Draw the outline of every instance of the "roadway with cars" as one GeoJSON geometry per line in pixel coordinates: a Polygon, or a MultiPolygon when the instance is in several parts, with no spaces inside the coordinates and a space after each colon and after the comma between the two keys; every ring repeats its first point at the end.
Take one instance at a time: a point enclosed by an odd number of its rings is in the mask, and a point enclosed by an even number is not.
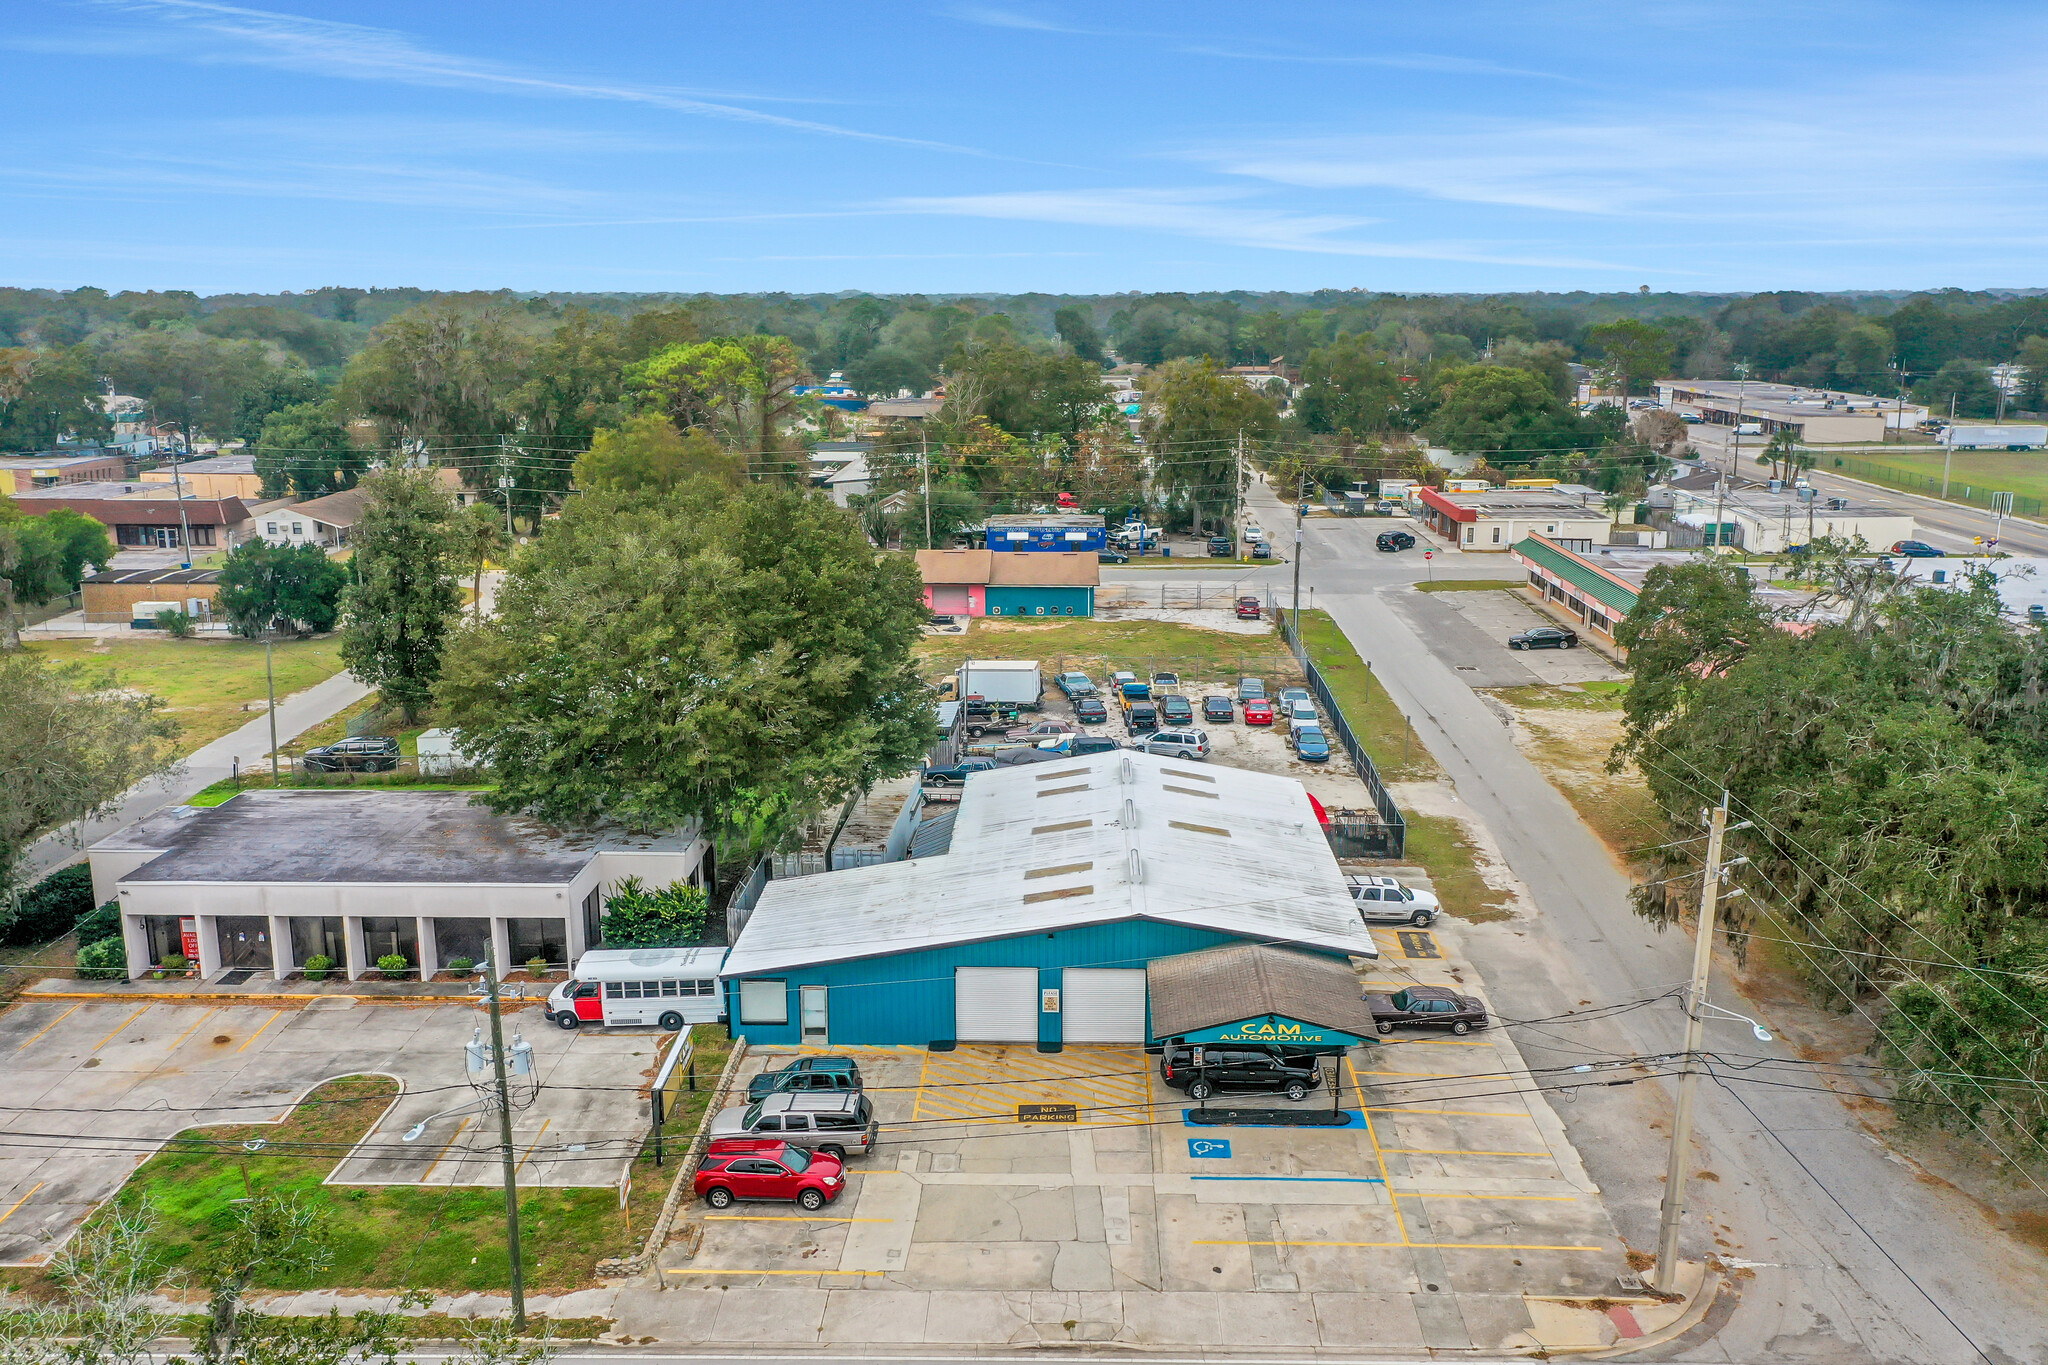
{"type": "MultiPolygon", "coordinates": [[[[1753,1274],[1719,1305],[1684,1359],[1978,1360],[1965,1338],[2012,1359],[2040,1359],[2048,1345],[2048,1272],[2026,1252],[1987,1259],[1985,1214],[1972,1202],[1886,1149],[1834,1094],[1800,1085],[1799,1052],[1785,1042],[1757,1043],[1743,1024],[1711,1023],[1707,1045],[1723,1055],[1770,1058],[1795,1069],[1789,1086],[1702,1084],[1697,1115],[1694,1178],[1682,1252],[1690,1260],[1715,1254],[1753,1274]]],[[[1568,803],[1519,750],[1457,662],[1477,642],[1420,628],[1408,585],[1426,577],[1519,579],[1521,567],[1505,555],[1463,554],[1422,535],[1416,551],[1377,553],[1370,539],[1386,520],[1308,518],[1302,555],[1303,600],[1329,611],[1405,712],[1463,800],[1487,823],[1507,863],[1539,907],[1536,919],[1468,929],[1465,945],[1503,1015],[1528,1018],[1657,997],[1688,977],[1691,943],[1685,933],[1659,933],[1629,909],[1630,879],[1568,803]]],[[[1587,1088],[1561,1112],[1626,1241],[1652,1250],[1668,1148],[1669,1097],[1661,1083],[1587,1088]]],[[[1666,1054],[1682,1048],[1682,1013],[1666,1002],[1520,1041],[1531,1068],[1577,1064],[1590,1058],[1666,1054]]],[[[1267,529],[1286,528],[1294,516],[1262,485],[1254,485],[1248,508],[1267,529]]],[[[1232,581],[1287,594],[1292,568],[1249,571],[1232,581]]],[[[1715,998],[1751,1013],[1723,976],[1715,998]]],[[[1494,644],[1496,656],[1515,667],[1531,657],[1494,644]]]]}

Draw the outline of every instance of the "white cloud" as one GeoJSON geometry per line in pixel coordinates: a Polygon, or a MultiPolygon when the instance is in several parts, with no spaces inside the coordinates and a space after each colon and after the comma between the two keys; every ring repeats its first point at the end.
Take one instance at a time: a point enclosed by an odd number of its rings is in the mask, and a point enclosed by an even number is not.
{"type": "Polygon", "coordinates": [[[1495,251],[1482,244],[1451,242],[1385,242],[1340,235],[1377,224],[1378,218],[1332,214],[1310,214],[1262,208],[1241,202],[1242,196],[1230,190],[1115,189],[1022,191],[956,196],[895,198],[881,207],[901,212],[1152,231],[1262,249],[1344,256],[1457,261],[1494,264],[1606,270],[1632,268],[1609,262],[1495,251]]]}
{"type": "Polygon", "coordinates": [[[959,152],[973,149],[792,118],[728,102],[749,96],[707,97],[691,90],[542,75],[513,66],[430,49],[400,31],[196,0],[97,0],[102,7],[154,24],[146,34],[126,34],[110,29],[58,39],[11,38],[6,44],[20,48],[98,52],[121,51],[158,60],[171,55],[198,62],[263,66],[335,78],[498,93],[625,103],[722,120],[838,137],[959,152]]]}

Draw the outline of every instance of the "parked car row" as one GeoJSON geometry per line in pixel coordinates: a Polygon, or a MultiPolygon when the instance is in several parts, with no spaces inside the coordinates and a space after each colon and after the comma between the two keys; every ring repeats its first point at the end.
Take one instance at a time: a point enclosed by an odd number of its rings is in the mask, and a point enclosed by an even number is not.
{"type": "Polygon", "coordinates": [[[739,1199],[785,1200],[813,1212],[836,1200],[845,1188],[845,1164],[851,1156],[868,1156],[879,1142],[879,1125],[864,1091],[857,1063],[848,1056],[802,1057],[779,1069],[762,1073],[749,1080],[746,1105],[725,1109],[711,1120],[706,1151],[694,1178],[695,1191],[714,1209],[725,1209],[739,1199]]]}

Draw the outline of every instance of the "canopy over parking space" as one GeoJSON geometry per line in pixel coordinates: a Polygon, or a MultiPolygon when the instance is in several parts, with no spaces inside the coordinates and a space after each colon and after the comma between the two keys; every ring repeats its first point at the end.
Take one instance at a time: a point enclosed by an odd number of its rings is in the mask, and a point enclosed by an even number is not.
{"type": "Polygon", "coordinates": [[[1353,968],[1347,960],[1295,950],[1245,942],[1153,959],[1146,967],[1154,1041],[1196,1044],[1273,1044],[1309,1050],[1339,1050],[1360,1044],[1375,1033],[1373,1021],[1353,968]]]}

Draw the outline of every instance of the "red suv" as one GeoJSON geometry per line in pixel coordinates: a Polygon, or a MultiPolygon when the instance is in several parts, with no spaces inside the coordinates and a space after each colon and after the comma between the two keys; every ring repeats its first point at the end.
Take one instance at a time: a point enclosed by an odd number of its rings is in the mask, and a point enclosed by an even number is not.
{"type": "Polygon", "coordinates": [[[809,1150],[774,1139],[722,1139],[711,1142],[695,1176],[695,1191],[717,1210],[729,1207],[736,1198],[793,1201],[808,1211],[816,1211],[836,1199],[845,1187],[842,1161],[827,1153],[809,1150]]]}
{"type": "Polygon", "coordinates": [[[1247,619],[1256,620],[1262,618],[1262,607],[1259,599],[1254,596],[1241,596],[1236,600],[1235,611],[1237,619],[1247,619]]]}

